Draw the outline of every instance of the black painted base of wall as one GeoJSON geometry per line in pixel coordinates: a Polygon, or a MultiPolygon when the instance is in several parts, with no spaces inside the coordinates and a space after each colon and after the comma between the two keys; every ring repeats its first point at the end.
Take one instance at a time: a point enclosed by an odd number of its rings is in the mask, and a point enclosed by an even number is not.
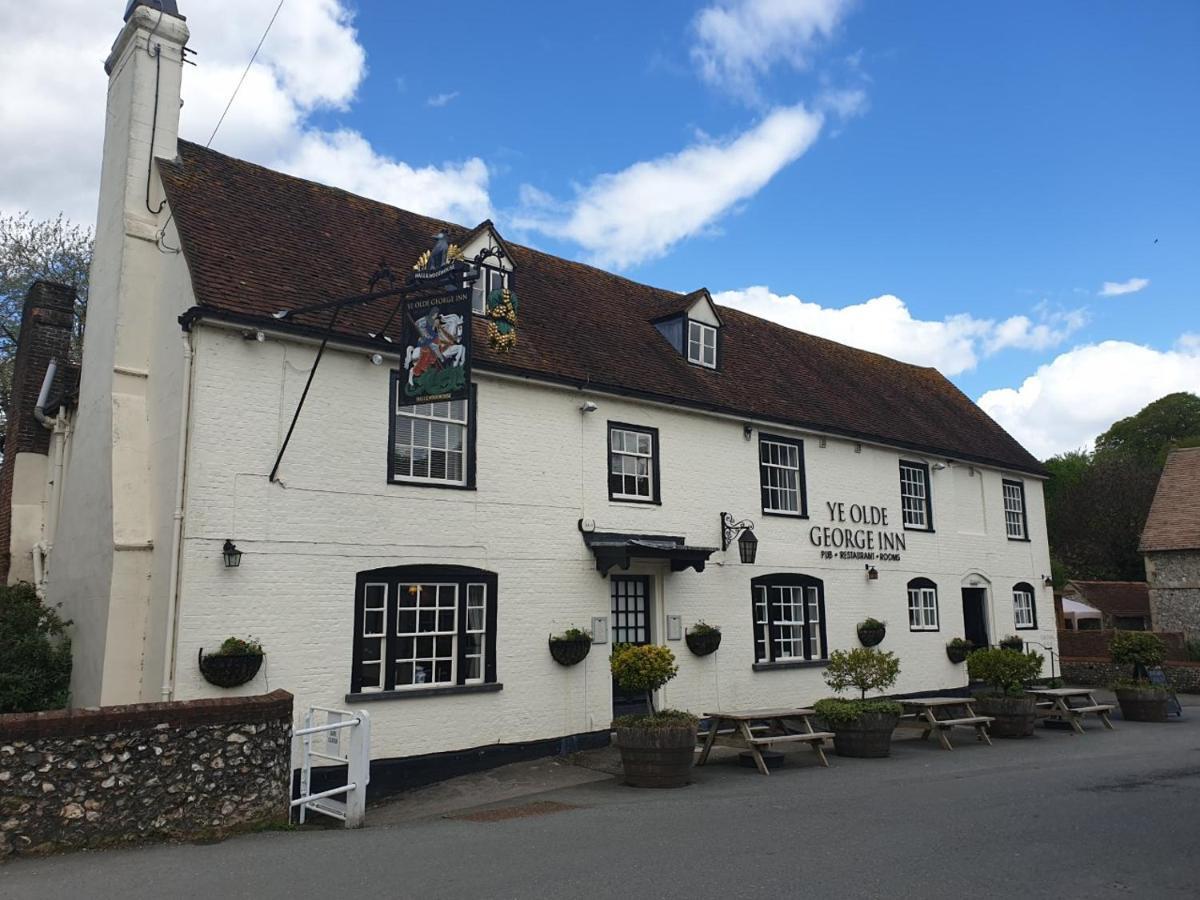
{"type": "MultiPolygon", "coordinates": [[[[459,776],[487,770],[513,763],[554,756],[559,756],[609,746],[612,732],[604,730],[520,743],[489,745],[463,750],[396,758],[375,759],[371,761],[371,779],[368,789],[368,802],[376,802],[408,790],[459,776]]],[[[315,793],[346,783],[346,766],[313,768],[311,791],[315,793]]],[[[293,772],[292,798],[299,796],[299,770],[293,772]]]]}

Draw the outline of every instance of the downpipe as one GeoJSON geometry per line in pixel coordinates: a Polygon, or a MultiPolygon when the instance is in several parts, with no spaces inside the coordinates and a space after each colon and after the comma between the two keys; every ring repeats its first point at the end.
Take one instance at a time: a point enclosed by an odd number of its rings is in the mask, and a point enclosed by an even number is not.
{"type": "Polygon", "coordinates": [[[183,358],[183,377],[181,411],[178,432],[179,447],[177,457],[176,480],[176,491],[173,516],[173,528],[169,582],[170,592],[168,603],[161,691],[160,695],[163,702],[173,699],[177,640],[177,626],[181,576],[182,536],[184,517],[186,462],[192,400],[194,353],[192,345],[192,332],[184,332],[182,336],[183,358]]]}

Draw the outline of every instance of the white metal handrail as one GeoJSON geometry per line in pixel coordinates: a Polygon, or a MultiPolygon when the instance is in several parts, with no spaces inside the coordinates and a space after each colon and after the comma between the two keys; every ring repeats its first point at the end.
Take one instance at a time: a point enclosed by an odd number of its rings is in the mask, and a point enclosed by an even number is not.
{"type": "Polygon", "coordinates": [[[348,827],[361,827],[365,814],[366,789],[369,782],[370,750],[370,718],[364,710],[357,712],[314,706],[306,713],[303,727],[293,730],[294,738],[301,742],[300,796],[290,802],[291,807],[299,809],[298,817],[301,824],[305,823],[307,811],[312,811],[341,820],[348,827]],[[312,762],[314,758],[345,764],[347,768],[347,783],[321,792],[310,793],[312,777],[312,762]],[[349,730],[347,755],[334,754],[314,749],[314,735],[326,734],[326,749],[332,744],[342,745],[340,734],[342,730],[349,730]],[[320,714],[339,717],[316,725],[314,718],[320,714]],[[344,800],[331,799],[340,795],[346,795],[344,800]]]}

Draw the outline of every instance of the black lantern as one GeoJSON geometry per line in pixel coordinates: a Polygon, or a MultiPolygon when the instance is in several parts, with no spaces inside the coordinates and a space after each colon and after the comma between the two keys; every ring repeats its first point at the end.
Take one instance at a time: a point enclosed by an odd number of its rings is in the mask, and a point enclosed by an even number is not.
{"type": "Polygon", "coordinates": [[[868,580],[877,580],[879,576],[877,569],[869,564],[865,564],[866,576],[868,580]]]}
{"type": "Polygon", "coordinates": [[[223,549],[223,558],[225,567],[230,568],[235,567],[239,567],[242,559],[242,553],[231,540],[227,539],[224,544],[223,549]]]}
{"type": "Polygon", "coordinates": [[[751,528],[747,527],[742,532],[738,540],[738,546],[740,559],[742,563],[753,564],[756,559],[758,540],[751,528]]]}
{"type": "Polygon", "coordinates": [[[722,541],[722,551],[727,550],[734,540],[737,540],[740,558],[743,563],[752,564],[756,558],[758,540],[752,531],[753,523],[747,519],[735,523],[731,514],[724,511],[721,515],[722,541]]]}

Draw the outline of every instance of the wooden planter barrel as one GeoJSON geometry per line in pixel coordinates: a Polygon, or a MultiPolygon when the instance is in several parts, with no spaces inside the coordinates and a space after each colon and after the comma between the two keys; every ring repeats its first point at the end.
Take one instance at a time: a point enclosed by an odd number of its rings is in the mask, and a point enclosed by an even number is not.
{"type": "Polygon", "coordinates": [[[712,654],[719,648],[722,636],[720,631],[715,630],[700,632],[688,632],[685,636],[686,643],[690,651],[696,655],[701,656],[712,654]]]}
{"type": "Polygon", "coordinates": [[[591,638],[582,638],[567,640],[550,638],[549,647],[552,658],[562,666],[573,666],[585,659],[589,653],[592,643],[591,638]]]}
{"type": "Polygon", "coordinates": [[[654,788],[670,788],[683,787],[689,783],[696,743],[697,725],[680,723],[657,727],[617,727],[616,742],[620,751],[626,784],[637,787],[654,788]]]}
{"type": "Polygon", "coordinates": [[[1037,718],[1037,699],[1033,697],[1017,697],[980,695],[975,698],[974,709],[978,715],[994,717],[994,721],[987,726],[990,737],[1017,738],[1032,736],[1037,718]]]}
{"type": "Polygon", "coordinates": [[[1152,722],[1166,722],[1168,714],[1168,693],[1162,690],[1135,688],[1118,688],[1115,692],[1123,719],[1129,721],[1152,722]]]}
{"type": "Polygon", "coordinates": [[[886,629],[883,625],[877,626],[868,626],[858,625],[857,630],[858,638],[864,647],[874,647],[881,643],[886,634],[886,629]]]}
{"type": "Polygon", "coordinates": [[[246,683],[253,679],[262,665],[263,654],[224,655],[212,654],[205,656],[201,647],[198,657],[200,670],[206,681],[217,686],[226,687],[236,687],[246,683]]]}
{"type": "Polygon", "coordinates": [[[882,758],[890,755],[891,739],[899,717],[893,713],[867,713],[852,721],[832,725],[835,752],[840,756],[860,758],[882,758]]]}

